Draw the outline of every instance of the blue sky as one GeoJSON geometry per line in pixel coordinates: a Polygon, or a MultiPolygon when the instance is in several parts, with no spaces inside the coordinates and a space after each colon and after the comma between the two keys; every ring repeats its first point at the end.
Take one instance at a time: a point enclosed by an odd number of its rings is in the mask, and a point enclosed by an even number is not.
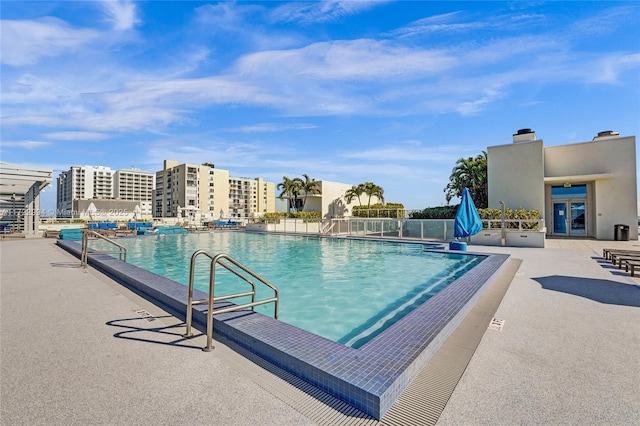
{"type": "MultiPolygon", "coordinates": [[[[164,158],[193,163],[212,162],[236,176],[265,178],[276,183],[305,173],[316,179],[355,184],[371,181],[383,187],[386,200],[417,209],[445,204],[444,188],[457,158],[478,155],[489,146],[508,143],[519,128],[532,128],[547,146],[592,140],[599,130],[616,130],[623,136],[640,135],[640,2],[524,2],[388,1],[253,2],[1,1],[1,161],[52,168],[55,175],[73,165],[102,165],[116,169],[134,167],[154,172],[160,169],[164,158]]],[[[43,195],[43,208],[55,208],[55,185],[43,195]]]]}

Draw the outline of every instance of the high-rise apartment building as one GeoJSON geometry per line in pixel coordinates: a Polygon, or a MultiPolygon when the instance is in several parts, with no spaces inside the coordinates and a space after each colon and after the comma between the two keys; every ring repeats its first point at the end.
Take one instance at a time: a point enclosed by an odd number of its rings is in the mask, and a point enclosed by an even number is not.
{"type": "Polygon", "coordinates": [[[154,173],[135,169],[122,169],[114,172],[114,194],[116,199],[128,201],[140,201],[141,215],[153,215],[154,185],[154,173]]]}
{"type": "Polygon", "coordinates": [[[184,163],[180,165],[177,161],[165,160],[163,170],[156,172],[156,190],[154,216],[159,217],[176,217],[189,213],[193,213],[210,218],[245,218],[252,217],[256,214],[275,211],[275,184],[271,182],[265,182],[262,178],[255,179],[230,177],[228,170],[215,168],[213,163],[204,163],[200,165],[184,163]]]}
{"type": "Polygon", "coordinates": [[[229,175],[227,170],[215,168],[213,164],[207,163],[200,165],[184,163],[180,165],[177,161],[165,160],[163,170],[156,172],[156,190],[154,216],[159,217],[178,217],[187,211],[206,215],[210,217],[218,217],[218,211],[228,211],[229,175]]]}
{"type": "Polygon", "coordinates": [[[261,214],[268,212],[275,212],[275,184],[272,182],[267,182],[260,178],[253,179],[247,178],[239,178],[231,177],[229,181],[229,218],[246,218],[261,214]]]}
{"type": "Polygon", "coordinates": [[[111,200],[138,201],[142,215],[152,215],[154,190],[153,186],[154,178],[154,173],[135,169],[123,169],[115,171],[108,167],[100,166],[73,166],[67,171],[61,172],[57,178],[57,217],[77,217],[77,212],[74,212],[74,201],[81,200],[111,200]]]}
{"type": "Polygon", "coordinates": [[[73,166],[67,171],[61,172],[57,178],[57,216],[62,217],[72,217],[73,200],[100,199],[112,199],[114,195],[113,176],[115,172],[108,167],[100,166],[73,166]]]}

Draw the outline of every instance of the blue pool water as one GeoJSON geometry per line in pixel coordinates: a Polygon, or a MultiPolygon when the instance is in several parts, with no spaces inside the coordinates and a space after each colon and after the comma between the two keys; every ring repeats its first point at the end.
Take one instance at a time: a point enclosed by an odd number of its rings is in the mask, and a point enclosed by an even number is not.
{"type": "MultiPolygon", "coordinates": [[[[212,254],[227,253],[278,287],[280,294],[279,320],[345,345],[358,348],[406,315],[483,260],[482,256],[430,252],[421,244],[400,243],[229,232],[214,232],[197,234],[148,236],[137,238],[124,238],[117,241],[127,248],[127,262],[188,286],[190,257],[197,250],[204,249],[212,254]]],[[[216,270],[216,296],[241,291],[236,277],[220,268],[216,270]]],[[[206,257],[199,257],[196,269],[196,288],[208,292],[209,262],[206,257]]],[[[256,307],[258,311],[272,316],[273,304],[256,307]]],[[[271,297],[270,290],[258,288],[258,297],[271,297]]],[[[103,247],[101,241],[92,241],[91,247],[103,247]]]]}

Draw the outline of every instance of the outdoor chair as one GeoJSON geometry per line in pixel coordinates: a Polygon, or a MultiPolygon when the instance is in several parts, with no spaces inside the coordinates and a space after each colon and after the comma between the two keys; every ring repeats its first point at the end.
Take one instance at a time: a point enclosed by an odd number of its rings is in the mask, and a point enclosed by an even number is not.
{"type": "Polygon", "coordinates": [[[630,276],[634,277],[635,275],[635,269],[638,268],[640,269],[640,259],[633,259],[635,260],[630,259],[626,259],[622,262],[625,266],[625,271],[630,273],[630,276]]]}
{"type": "Polygon", "coordinates": [[[612,252],[610,260],[615,267],[617,265],[620,270],[623,267],[622,262],[626,260],[636,260],[640,261],[640,252],[634,252],[636,253],[628,252],[623,253],[623,252],[617,253],[619,252],[612,252]]]}
{"type": "Polygon", "coordinates": [[[628,250],[618,249],[606,248],[604,249],[603,250],[603,257],[608,260],[611,260],[612,255],[617,254],[640,254],[640,250],[628,250]]]}

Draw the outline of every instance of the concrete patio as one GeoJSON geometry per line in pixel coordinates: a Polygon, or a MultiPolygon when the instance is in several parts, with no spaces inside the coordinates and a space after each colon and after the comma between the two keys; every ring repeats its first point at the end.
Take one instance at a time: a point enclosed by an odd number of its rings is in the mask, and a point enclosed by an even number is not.
{"type": "MultiPolygon", "coordinates": [[[[205,338],[183,339],[181,322],[108,278],[90,269],[80,269],[78,260],[55,246],[55,239],[28,239],[0,241],[1,274],[1,371],[0,423],[8,425],[124,424],[275,425],[332,424],[330,418],[319,418],[300,411],[300,399],[311,398],[301,391],[274,392],[268,380],[258,379],[257,367],[219,342],[211,354],[201,351],[205,338]]],[[[616,247],[640,250],[639,241],[557,240],[548,240],[546,249],[468,246],[470,251],[508,253],[523,261],[494,317],[505,321],[500,331],[488,329],[438,422],[443,425],[584,424],[628,425],[640,423],[638,388],[640,374],[640,282],[601,259],[602,247],[616,247]]]]}

